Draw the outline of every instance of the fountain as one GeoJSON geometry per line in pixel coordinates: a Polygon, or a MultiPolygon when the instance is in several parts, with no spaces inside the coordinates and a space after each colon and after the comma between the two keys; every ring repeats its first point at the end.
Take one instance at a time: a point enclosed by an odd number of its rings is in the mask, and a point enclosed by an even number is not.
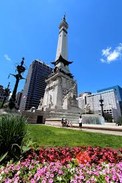
{"type": "Polygon", "coordinates": [[[104,125],[105,124],[105,120],[104,120],[103,116],[96,114],[84,114],[82,115],[83,121],[82,119],[84,125],[85,124],[90,124],[95,125],[93,124],[97,125],[96,124],[100,125],[104,125]]]}

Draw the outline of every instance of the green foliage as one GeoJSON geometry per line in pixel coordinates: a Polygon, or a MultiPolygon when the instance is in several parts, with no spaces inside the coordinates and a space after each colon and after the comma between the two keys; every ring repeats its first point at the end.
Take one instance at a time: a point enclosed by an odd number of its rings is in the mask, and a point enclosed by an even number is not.
{"type": "Polygon", "coordinates": [[[104,113],[104,117],[106,121],[111,122],[112,122],[112,115],[108,113],[104,113]]]}
{"type": "Polygon", "coordinates": [[[27,139],[25,139],[25,142],[23,146],[22,147],[22,154],[24,154],[28,151],[33,148],[36,149],[38,149],[38,145],[35,141],[34,143],[30,137],[29,139],[27,135],[27,139]]]}
{"type": "Polygon", "coordinates": [[[44,125],[34,125],[30,124],[32,125],[28,125],[28,131],[30,132],[30,136],[35,143],[39,146],[45,146],[43,147],[50,146],[67,146],[71,147],[78,146],[94,146],[109,147],[118,148],[122,147],[122,136],[109,135],[105,134],[99,133],[86,132],[82,130],[73,130],[69,129],[52,127],[44,125]]]}
{"type": "Polygon", "coordinates": [[[106,183],[105,176],[106,175],[98,175],[100,176],[96,176],[97,181],[95,182],[100,183],[106,183]]]}
{"type": "Polygon", "coordinates": [[[17,115],[4,115],[0,116],[0,152],[1,162],[4,158],[4,160],[14,159],[14,160],[19,158],[21,153],[21,149],[23,144],[23,140],[26,134],[27,130],[26,119],[24,117],[17,115]]]}
{"type": "Polygon", "coordinates": [[[119,117],[117,121],[117,125],[120,126],[122,125],[122,116],[120,117],[119,117]]]}

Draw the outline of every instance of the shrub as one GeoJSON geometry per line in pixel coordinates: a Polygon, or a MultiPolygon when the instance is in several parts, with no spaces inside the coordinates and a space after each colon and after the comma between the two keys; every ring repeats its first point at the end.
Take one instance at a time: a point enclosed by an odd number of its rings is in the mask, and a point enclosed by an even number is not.
{"type": "Polygon", "coordinates": [[[104,111],[104,117],[106,121],[111,122],[112,122],[112,115],[108,113],[105,113],[104,111]]]}
{"type": "Polygon", "coordinates": [[[118,126],[121,126],[122,124],[122,116],[118,118],[117,122],[116,122],[118,126]]]}
{"type": "Polygon", "coordinates": [[[25,136],[27,131],[26,124],[26,119],[24,117],[17,115],[10,115],[6,114],[8,115],[2,115],[0,118],[0,156],[3,158],[0,160],[4,159],[4,162],[6,158],[6,160],[14,159],[14,160],[19,158],[21,153],[22,143],[23,145],[23,140],[25,136]]]}

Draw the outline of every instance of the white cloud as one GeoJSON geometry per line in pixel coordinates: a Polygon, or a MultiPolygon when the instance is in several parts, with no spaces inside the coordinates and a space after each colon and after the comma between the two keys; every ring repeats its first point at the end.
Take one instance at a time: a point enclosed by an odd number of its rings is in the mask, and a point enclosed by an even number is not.
{"type": "Polygon", "coordinates": [[[11,58],[7,55],[9,54],[4,54],[4,56],[5,60],[10,61],[11,61],[11,58]]]}
{"type": "Polygon", "coordinates": [[[113,49],[110,47],[107,48],[102,50],[102,57],[101,60],[100,58],[101,62],[106,63],[110,63],[117,60],[121,58],[122,52],[122,44],[121,42],[118,46],[113,49]]]}
{"type": "Polygon", "coordinates": [[[101,60],[100,58],[101,62],[105,63],[106,62],[102,57],[101,60]]]}
{"type": "Polygon", "coordinates": [[[105,49],[102,50],[102,55],[106,56],[107,57],[109,55],[111,48],[112,47],[105,49]]]}

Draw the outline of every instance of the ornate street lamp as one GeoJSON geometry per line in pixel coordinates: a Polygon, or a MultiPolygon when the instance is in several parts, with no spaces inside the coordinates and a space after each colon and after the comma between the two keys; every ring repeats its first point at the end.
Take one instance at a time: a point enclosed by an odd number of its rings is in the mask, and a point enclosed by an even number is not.
{"type": "Polygon", "coordinates": [[[101,113],[104,118],[103,104],[104,105],[103,103],[104,101],[102,98],[101,94],[100,96],[100,100],[99,100],[101,108],[101,113]]]}
{"type": "Polygon", "coordinates": [[[7,88],[5,88],[4,93],[4,98],[2,103],[1,108],[3,107],[5,102],[6,102],[6,100],[8,97],[10,93],[10,87],[9,89],[10,85],[10,83],[9,81],[7,88]]]}
{"type": "Polygon", "coordinates": [[[14,76],[16,80],[13,92],[11,97],[9,101],[9,108],[11,109],[16,108],[16,94],[19,82],[19,80],[24,79],[22,76],[22,74],[25,70],[25,67],[23,66],[24,62],[24,57],[23,57],[20,65],[16,65],[18,66],[16,68],[18,73],[16,75],[12,74],[10,74],[14,76]]]}

